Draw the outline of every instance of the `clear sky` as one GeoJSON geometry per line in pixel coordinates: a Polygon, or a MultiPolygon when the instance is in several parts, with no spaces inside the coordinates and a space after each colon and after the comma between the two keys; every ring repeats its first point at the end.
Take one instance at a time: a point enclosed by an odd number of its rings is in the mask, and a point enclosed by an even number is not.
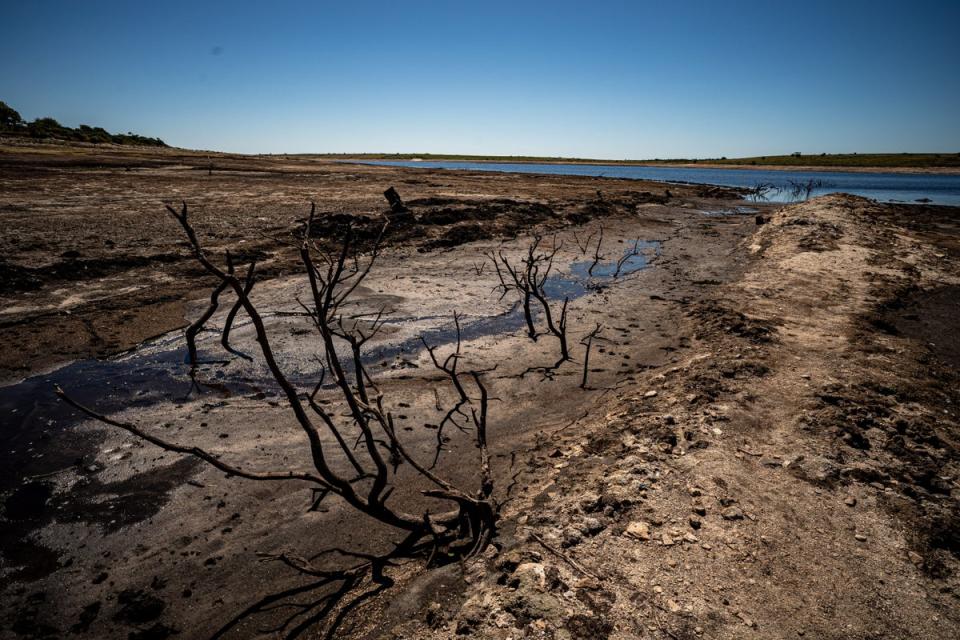
{"type": "Polygon", "coordinates": [[[864,1],[579,1],[374,2],[196,1],[3,0],[0,10],[0,97],[28,119],[49,115],[68,125],[86,124],[158,137],[175,146],[243,152],[423,152],[623,158],[744,156],[789,153],[915,151],[960,152],[960,0],[864,1]]]}

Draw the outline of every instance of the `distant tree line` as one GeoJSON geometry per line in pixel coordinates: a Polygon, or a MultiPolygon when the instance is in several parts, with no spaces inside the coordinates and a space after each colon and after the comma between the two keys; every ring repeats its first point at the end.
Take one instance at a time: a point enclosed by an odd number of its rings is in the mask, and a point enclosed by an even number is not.
{"type": "Polygon", "coordinates": [[[100,127],[93,127],[81,124],[77,129],[62,125],[55,119],[48,117],[39,118],[27,123],[17,111],[0,100],[0,134],[39,139],[51,139],[95,143],[106,143],[163,147],[168,146],[161,139],[147,137],[131,133],[121,134],[112,134],[100,127]]]}

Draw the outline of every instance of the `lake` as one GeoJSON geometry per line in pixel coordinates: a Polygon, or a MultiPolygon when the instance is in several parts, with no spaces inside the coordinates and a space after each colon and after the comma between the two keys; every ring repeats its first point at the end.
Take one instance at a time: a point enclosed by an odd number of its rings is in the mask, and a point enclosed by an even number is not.
{"type": "Polygon", "coordinates": [[[765,200],[775,202],[790,202],[798,199],[793,185],[805,184],[812,180],[815,186],[810,195],[814,196],[838,192],[844,192],[886,202],[914,202],[927,198],[934,204],[960,206],[960,175],[773,170],[763,169],[732,169],[618,165],[507,163],[448,161],[362,161],[363,164],[398,166],[420,168],[608,177],[680,183],[696,183],[751,188],[762,183],[771,185],[772,189],[767,192],[765,200]]]}

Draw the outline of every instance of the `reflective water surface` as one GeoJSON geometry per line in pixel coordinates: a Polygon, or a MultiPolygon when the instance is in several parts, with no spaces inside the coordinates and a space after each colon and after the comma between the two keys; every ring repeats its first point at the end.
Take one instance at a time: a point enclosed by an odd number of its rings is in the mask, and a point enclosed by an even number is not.
{"type": "Polygon", "coordinates": [[[767,201],[786,202],[804,198],[807,193],[796,194],[796,186],[813,183],[810,197],[831,193],[843,192],[866,197],[885,202],[912,202],[927,200],[933,204],[960,206],[960,175],[843,172],[823,171],[786,171],[763,169],[735,169],[579,164],[491,163],[448,161],[363,161],[368,164],[425,168],[588,176],[709,184],[734,187],[753,188],[761,184],[771,185],[773,189],[767,192],[767,201]]]}

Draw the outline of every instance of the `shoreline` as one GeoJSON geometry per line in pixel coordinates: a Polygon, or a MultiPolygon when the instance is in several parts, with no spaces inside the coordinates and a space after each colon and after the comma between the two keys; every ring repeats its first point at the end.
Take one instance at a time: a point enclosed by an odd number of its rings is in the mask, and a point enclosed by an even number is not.
{"type": "MultiPolygon", "coordinates": [[[[266,160],[276,159],[359,163],[382,162],[412,162],[417,154],[405,154],[409,157],[383,157],[388,154],[272,153],[243,153],[213,150],[193,149],[171,146],[158,148],[133,145],[98,144],[75,142],[24,140],[0,135],[0,157],[31,151],[43,156],[52,154],[59,155],[69,151],[87,154],[105,153],[120,156],[134,156],[147,154],[172,157],[182,156],[184,160],[266,160]]],[[[960,176],[960,166],[886,166],[765,164],[670,161],[612,160],[566,158],[501,157],[483,156],[472,157],[424,154],[422,162],[452,162],[476,164],[519,164],[658,167],[672,168],[790,171],[803,172],[899,174],[960,176]]]]}
{"type": "MultiPolygon", "coordinates": [[[[833,166],[827,167],[811,165],[796,166],[786,165],[717,164],[713,163],[678,163],[629,161],[527,160],[511,160],[479,159],[473,160],[438,158],[432,158],[421,162],[454,162],[468,164],[518,164],[541,165],[581,165],[611,167],[629,166],[675,168],[685,169],[756,170],[836,173],[912,174],[921,175],[953,175],[960,176],[960,168],[952,167],[875,167],[833,166]]],[[[418,162],[410,159],[368,158],[356,157],[334,158],[330,156],[307,154],[290,154],[290,157],[313,157],[329,159],[337,162],[366,164],[388,162],[418,162]]],[[[405,167],[408,165],[387,165],[405,167]]]]}

